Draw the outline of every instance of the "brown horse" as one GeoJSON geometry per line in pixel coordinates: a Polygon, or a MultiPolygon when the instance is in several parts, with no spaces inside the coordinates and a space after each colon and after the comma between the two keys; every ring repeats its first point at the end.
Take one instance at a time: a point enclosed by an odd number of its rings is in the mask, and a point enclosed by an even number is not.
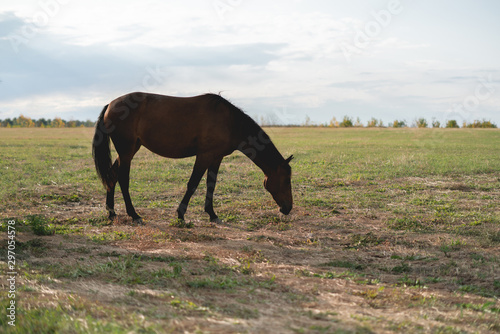
{"type": "Polygon", "coordinates": [[[115,99],[103,109],[97,121],[93,144],[93,155],[97,172],[107,190],[106,208],[111,219],[117,216],[114,210],[114,195],[116,183],[119,182],[125,202],[127,212],[137,224],[143,221],[134,209],[129,192],[129,180],[131,160],[142,145],[155,153],[167,158],[181,158],[196,156],[194,167],[187,186],[187,190],[177,210],[178,218],[183,220],[189,201],[204,174],[208,169],[205,208],[212,222],[221,222],[213,208],[213,197],[218,171],[223,157],[238,149],[252,160],[265,174],[264,186],[271,194],[283,214],[288,214],[292,210],[291,169],[289,164],[293,156],[285,160],[271,141],[269,137],[249,116],[219,95],[209,94],[193,97],[184,98],[142,93],[131,93],[115,99]],[[110,137],[119,155],[112,164],[109,141],[110,137]]]}

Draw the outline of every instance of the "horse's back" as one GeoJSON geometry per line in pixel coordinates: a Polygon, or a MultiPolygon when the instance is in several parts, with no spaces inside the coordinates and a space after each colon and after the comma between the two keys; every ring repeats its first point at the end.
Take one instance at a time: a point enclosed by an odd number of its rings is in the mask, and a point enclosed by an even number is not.
{"type": "Polygon", "coordinates": [[[111,102],[105,117],[107,117],[109,122],[116,125],[116,136],[132,138],[137,138],[143,146],[156,153],[166,157],[181,158],[202,153],[213,152],[219,154],[229,154],[234,150],[232,143],[234,127],[234,110],[228,107],[228,102],[218,95],[209,94],[192,97],[176,97],[145,93],[131,93],[118,98],[111,102]]]}

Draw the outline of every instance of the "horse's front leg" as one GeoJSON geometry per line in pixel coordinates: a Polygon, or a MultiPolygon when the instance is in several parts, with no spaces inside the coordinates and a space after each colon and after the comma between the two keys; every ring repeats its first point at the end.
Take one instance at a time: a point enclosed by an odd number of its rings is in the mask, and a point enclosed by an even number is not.
{"type": "Polygon", "coordinates": [[[213,162],[208,169],[207,178],[207,189],[205,203],[205,212],[209,214],[211,222],[222,223],[222,222],[214,211],[213,206],[213,202],[214,192],[217,180],[217,177],[222,158],[213,162]]]}
{"type": "Polygon", "coordinates": [[[209,160],[201,156],[197,156],[195,164],[190,178],[187,185],[187,189],[185,194],[177,210],[178,215],[178,219],[183,220],[189,203],[190,199],[195,192],[205,172],[210,164],[209,160]]]}

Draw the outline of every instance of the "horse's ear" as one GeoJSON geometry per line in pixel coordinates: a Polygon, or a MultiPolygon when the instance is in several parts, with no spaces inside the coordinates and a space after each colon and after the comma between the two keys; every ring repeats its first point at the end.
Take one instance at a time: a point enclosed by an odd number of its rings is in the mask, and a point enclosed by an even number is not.
{"type": "Polygon", "coordinates": [[[289,162],[294,158],[292,154],[290,157],[285,160],[287,163],[291,163],[289,162]]]}

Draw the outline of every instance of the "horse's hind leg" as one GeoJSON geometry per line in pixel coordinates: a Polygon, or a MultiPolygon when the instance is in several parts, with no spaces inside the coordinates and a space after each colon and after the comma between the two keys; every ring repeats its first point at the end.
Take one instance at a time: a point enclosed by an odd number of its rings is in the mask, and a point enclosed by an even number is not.
{"type": "Polygon", "coordinates": [[[115,187],[118,180],[119,161],[120,160],[116,159],[110,171],[110,180],[107,187],[106,208],[106,209],[109,213],[108,219],[113,220],[116,216],[116,214],[114,210],[114,201],[115,187]]]}
{"type": "Polygon", "coordinates": [[[135,223],[142,224],[142,219],[136,212],[132,203],[129,191],[130,175],[130,170],[132,158],[139,149],[141,145],[138,139],[134,144],[125,144],[131,142],[123,142],[118,143],[114,141],[118,154],[118,182],[120,186],[126,207],[127,214],[132,217],[132,218],[135,223]]]}
{"type": "Polygon", "coordinates": [[[133,206],[130,195],[129,190],[130,175],[131,159],[124,160],[120,159],[120,164],[119,168],[118,179],[126,207],[127,214],[132,217],[133,221],[140,224],[142,223],[142,219],[136,212],[133,206]]]}

